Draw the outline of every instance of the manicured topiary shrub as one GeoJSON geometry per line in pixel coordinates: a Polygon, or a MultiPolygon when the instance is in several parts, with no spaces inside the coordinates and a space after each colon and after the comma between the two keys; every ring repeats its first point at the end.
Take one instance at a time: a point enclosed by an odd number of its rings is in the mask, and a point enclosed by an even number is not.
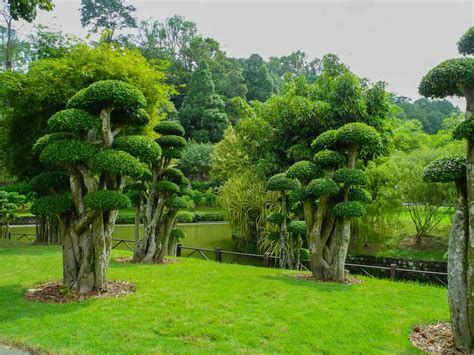
{"type": "Polygon", "coordinates": [[[186,187],[189,186],[189,182],[185,177],[183,173],[179,169],[173,168],[170,167],[163,170],[163,177],[168,180],[178,185],[182,185],[186,187]]]}
{"type": "Polygon", "coordinates": [[[195,212],[194,215],[194,221],[197,222],[218,222],[223,221],[225,220],[224,215],[223,213],[217,212],[195,212]]]}
{"type": "Polygon", "coordinates": [[[37,194],[42,195],[49,194],[49,189],[63,192],[68,190],[69,186],[69,176],[66,172],[62,171],[46,171],[32,178],[29,184],[29,188],[37,194]]]}
{"type": "Polygon", "coordinates": [[[429,182],[441,182],[443,183],[456,181],[460,180],[464,180],[466,177],[466,157],[446,157],[444,158],[438,159],[432,162],[426,167],[424,171],[423,176],[424,181],[429,182]]]}
{"type": "Polygon", "coordinates": [[[190,223],[194,222],[195,215],[193,212],[185,211],[179,211],[176,218],[177,222],[184,223],[190,223]]]}
{"type": "Polygon", "coordinates": [[[358,169],[347,168],[343,168],[336,171],[334,175],[334,181],[343,184],[347,186],[358,185],[365,185],[368,183],[368,179],[366,175],[362,170],[358,169]]]}
{"type": "Polygon", "coordinates": [[[115,191],[107,190],[100,190],[88,193],[84,198],[84,204],[88,209],[103,211],[116,210],[130,207],[131,203],[130,199],[125,195],[121,193],[115,191]]]}
{"type": "Polygon", "coordinates": [[[154,128],[154,130],[158,133],[162,135],[166,135],[183,136],[185,132],[183,127],[177,122],[173,121],[160,121],[154,128]]]}
{"type": "Polygon", "coordinates": [[[164,149],[177,148],[184,148],[186,144],[186,140],[182,137],[180,136],[170,135],[168,136],[162,136],[156,139],[157,143],[164,149]]]}
{"type": "Polygon", "coordinates": [[[312,142],[311,147],[316,152],[324,150],[329,150],[335,148],[337,145],[337,131],[335,130],[329,130],[321,134],[312,142]]]}
{"type": "Polygon", "coordinates": [[[166,180],[158,181],[155,185],[155,189],[160,192],[163,193],[170,194],[170,195],[178,193],[180,189],[178,185],[170,181],[166,180]]]}
{"type": "Polygon", "coordinates": [[[370,146],[374,147],[380,144],[380,136],[378,132],[374,128],[363,123],[357,122],[353,122],[344,125],[337,130],[336,136],[337,144],[340,146],[370,146]]]}
{"type": "Polygon", "coordinates": [[[335,151],[327,150],[321,150],[315,154],[313,160],[316,165],[321,169],[326,169],[335,168],[346,163],[346,158],[341,154],[335,151]]]}
{"type": "Polygon", "coordinates": [[[101,172],[105,172],[116,175],[127,175],[135,178],[139,178],[143,175],[144,168],[136,158],[127,152],[111,149],[105,149],[96,154],[90,161],[90,165],[94,171],[101,172]]]}
{"type": "Polygon", "coordinates": [[[50,143],[44,148],[40,156],[41,162],[51,165],[82,163],[91,159],[97,151],[95,146],[89,143],[75,139],[70,140],[61,140],[50,143]]]}
{"type": "Polygon", "coordinates": [[[322,178],[316,179],[311,181],[306,188],[305,194],[305,198],[316,199],[320,198],[321,196],[326,195],[330,196],[338,194],[339,190],[340,190],[338,186],[332,179],[327,179],[322,178]]]}
{"type": "Polygon", "coordinates": [[[460,39],[457,44],[459,53],[466,55],[474,54],[474,27],[471,27],[460,39]]]}
{"type": "Polygon", "coordinates": [[[61,132],[59,133],[54,133],[45,135],[41,137],[34,143],[33,147],[33,151],[34,153],[39,155],[43,151],[45,147],[51,143],[56,141],[60,141],[73,137],[73,135],[61,132]]]}
{"type": "Polygon", "coordinates": [[[66,213],[70,211],[72,207],[72,201],[70,197],[65,195],[56,195],[52,196],[46,196],[35,199],[30,209],[33,214],[42,216],[45,215],[57,215],[66,213]]]}
{"type": "Polygon", "coordinates": [[[288,232],[294,234],[294,235],[298,235],[305,236],[307,232],[307,228],[306,223],[305,221],[300,221],[294,220],[296,221],[291,221],[288,225],[288,232]]]}
{"type": "Polygon", "coordinates": [[[275,212],[268,215],[267,220],[270,223],[278,225],[282,224],[285,218],[281,213],[275,212]]]}
{"type": "Polygon", "coordinates": [[[287,177],[293,179],[297,179],[302,182],[307,183],[313,179],[319,176],[318,170],[315,164],[309,161],[299,161],[294,164],[288,169],[286,173],[287,177]]]}
{"type": "Polygon", "coordinates": [[[332,211],[335,216],[340,217],[359,217],[363,216],[366,212],[365,208],[364,208],[360,202],[356,201],[350,201],[348,202],[342,202],[335,205],[332,211]]]}
{"type": "Polygon", "coordinates": [[[454,130],[452,134],[454,139],[458,140],[465,139],[470,140],[474,140],[474,120],[472,117],[468,119],[459,124],[454,130]]]}
{"type": "Polygon", "coordinates": [[[188,197],[182,196],[173,196],[168,200],[166,204],[168,208],[176,210],[190,208],[194,205],[192,201],[188,197]]]}
{"type": "Polygon", "coordinates": [[[369,203],[372,201],[372,197],[370,193],[366,190],[358,186],[351,186],[350,190],[349,191],[349,198],[348,196],[349,201],[358,201],[364,203],[369,203]]]}
{"type": "Polygon", "coordinates": [[[52,132],[62,132],[66,131],[76,133],[86,132],[92,129],[99,129],[101,124],[100,120],[95,116],[86,111],[78,109],[67,109],[58,112],[51,117],[48,121],[48,129],[52,132]]]}
{"type": "Polygon", "coordinates": [[[175,239],[178,241],[185,238],[186,237],[186,233],[182,230],[181,229],[173,228],[170,232],[170,237],[175,239]]]}
{"type": "Polygon", "coordinates": [[[115,139],[113,144],[113,148],[117,150],[124,151],[140,159],[140,161],[150,163],[158,163],[160,159],[162,154],[161,147],[153,140],[145,136],[135,135],[131,136],[120,136],[115,139]]]}
{"type": "Polygon", "coordinates": [[[268,179],[267,183],[266,184],[266,189],[269,191],[289,191],[297,188],[298,184],[297,180],[290,178],[284,173],[280,173],[275,175],[268,179]]]}

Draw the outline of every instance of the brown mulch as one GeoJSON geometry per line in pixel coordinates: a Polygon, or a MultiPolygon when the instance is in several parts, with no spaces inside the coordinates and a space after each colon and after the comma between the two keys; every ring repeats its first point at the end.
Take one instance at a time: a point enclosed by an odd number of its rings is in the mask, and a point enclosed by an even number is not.
{"type": "Polygon", "coordinates": [[[103,292],[94,292],[84,295],[79,295],[77,292],[64,288],[62,282],[51,282],[38,286],[35,288],[27,290],[25,297],[29,300],[45,303],[63,303],[98,298],[116,298],[130,294],[135,292],[136,286],[126,281],[109,281],[107,291],[103,292]]]}
{"type": "Polygon", "coordinates": [[[463,351],[455,347],[453,334],[449,323],[436,323],[438,324],[424,325],[419,325],[414,327],[410,335],[411,342],[419,349],[429,354],[451,355],[458,354],[468,354],[468,352],[463,351]]]}
{"type": "MultiPolygon", "coordinates": [[[[130,256],[126,256],[128,257],[118,257],[113,259],[113,261],[121,263],[132,263],[132,257],[130,256]]],[[[163,262],[164,263],[154,263],[158,265],[170,264],[174,264],[180,262],[175,259],[165,258],[163,262]]],[[[138,264],[140,264],[139,262],[138,264]]]]}
{"type": "MultiPolygon", "coordinates": [[[[329,280],[319,280],[315,278],[310,274],[296,274],[292,275],[294,278],[304,280],[316,282],[335,283],[341,284],[337,282],[329,280]]],[[[363,280],[358,279],[350,275],[349,274],[346,278],[345,282],[342,284],[359,284],[363,283],[363,280]]]]}
{"type": "Polygon", "coordinates": [[[447,242],[446,239],[441,238],[434,236],[425,236],[421,238],[421,244],[418,245],[416,242],[416,236],[407,236],[400,241],[399,246],[405,248],[419,250],[430,250],[445,247],[447,242]]]}

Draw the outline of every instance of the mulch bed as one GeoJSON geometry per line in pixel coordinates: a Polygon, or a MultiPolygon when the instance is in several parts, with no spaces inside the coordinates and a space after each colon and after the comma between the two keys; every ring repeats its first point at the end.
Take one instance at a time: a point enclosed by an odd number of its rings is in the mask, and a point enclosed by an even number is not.
{"type": "MultiPolygon", "coordinates": [[[[293,274],[295,275],[291,275],[296,279],[307,280],[307,281],[331,283],[336,283],[340,284],[341,283],[329,280],[319,280],[315,278],[310,274],[293,274]]],[[[363,281],[354,277],[350,275],[345,277],[347,278],[343,284],[359,284],[363,283],[363,281]]]]}
{"type": "Polygon", "coordinates": [[[107,291],[103,292],[94,292],[84,295],[80,295],[73,291],[64,288],[62,282],[51,282],[44,284],[32,289],[27,290],[25,297],[29,300],[45,303],[64,303],[99,298],[116,298],[130,294],[135,292],[136,286],[126,281],[109,281],[107,291]]]}
{"type": "MultiPolygon", "coordinates": [[[[113,260],[113,261],[121,263],[132,263],[132,257],[130,256],[126,257],[118,257],[114,259],[113,260]]],[[[174,264],[180,262],[175,259],[165,258],[163,262],[164,263],[154,263],[157,265],[174,264]]],[[[137,263],[140,264],[142,263],[137,263]]]]}
{"type": "Polygon", "coordinates": [[[429,354],[440,354],[444,355],[459,354],[470,354],[455,347],[453,334],[449,323],[436,323],[438,324],[424,325],[419,325],[414,327],[410,336],[411,342],[419,349],[429,354]]]}

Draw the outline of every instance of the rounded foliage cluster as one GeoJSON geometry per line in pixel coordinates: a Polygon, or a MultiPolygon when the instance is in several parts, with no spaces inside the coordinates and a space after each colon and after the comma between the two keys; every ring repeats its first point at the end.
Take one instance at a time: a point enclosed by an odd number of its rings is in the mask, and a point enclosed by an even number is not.
{"type": "Polygon", "coordinates": [[[280,237],[280,233],[275,231],[273,231],[268,234],[267,239],[271,241],[279,241],[280,237]]]}
{"type": "Polygon", "coordinates": [[[319,151],[334,148],[337,144],[337,131],[335,130],[328,130],[319,135],[311,144],[312,149],[316,150],[314,151],[319,151]]]}
{"type": "Polygon", "coordinates": [[[345,146],[363,146],[367,149],[368,148],[374,148],[380,146],[380,134],[372,127],[360,122],[352,122],[344,125],[337,130],[336,136],[338,145],[345,146]]]}
{"type": "Polygon", "coordinates": [[[32,178],[29,184],[29,188],[33,191],[41,195],[49,193],[50,188],[56,192],[64,191],[68,189],[69,185],[69,176],[66,172],[52,171],[46,171],[32,178]]]}
{"type": "Polygon", "coordinates": [[[96,149],[93,145],[77,139],[73,139],[71,140],[63,140],[55,141],[45,147],[40,156],[41,163],[50,164],[57,164],[80,163],[85,162],[92,158],[96,152],[96,149]]]}
{"type": "Polygon", "coordinates": [[[470,27],[464,34],[458,42],[457,44],[459,53],[466,55],[473,55],[474,53],[474,27],[470,27]]]}
{"type": "Polygon", "coordinates": [[[88,193],[84,198],[84,203],[87,208],[94,210],[106,211],[111,210],[115,210],[130,207],[131,203],[129,197],[121,193],[115,191],[109,190],[99,190],[92,192],[88,193]]]}
{"type": "Polygon", "coordinates": [[[274,212],[267,216],[267,221],[272,224],[279,225],[280,225],[284,222],[284,218],[283,214],[276,212],[274,212]]]}
{"type": "Polygon", "coordinates": [[[37,215],[43,216],[50,215],[56,215],[60,214],[65,213],[71,210],[72,205],[72,201],[69,196],[63,195],[55,195],[53,196],[47,196],[38,198],[34,200],[30,209],[32,214],[37,215]]]}
{"type": "Polygon", "coordinates": [[[62,140],[66,140],[66,139],[71,137],[71,136],[65,133],[51,133],[53,134],[48,134],[41,137],[37,139],[37,140],[34,144],[32,149],[35,154],[39,154],[43,151],[46,146],[53,142],[62,140]]]}
{"type": "Polygon", "coordinates": [[[426,182],[450,182],[465,179],[466,177],[466,157],[444,157],[436,160],[430,163],[425,169],[423,173],[423,180],[426,182]]]}
{"type": "Polygon", "coordinates": [[[269,178],[266,184],[266,190],[269,191],[290,191],[294,189],[298,188],[299,184],[298,184],[297,180],[290,178],[284,173],[279,173],[269,178]]]}
{"type": "Polygon", "coordinates": [[[368,179],[365,173],[360,169],[343,168],[336,171],[333,178],[335,182],[341,183],[347,186],[352,185],[365,185],[368,183],[368,179]]]}
{"type": "Polygon", "coordinates": [[[165,179],[170,181],[176,184],[181,186],[182,185],[188,186],[187,182],[188,182],[183,173],[179,169],[170,167],[171,168],[166,168],[163,172],[163,176],[165,179]]]}
{"type": "Polygon", "coordinates": [[[178,185],[170,181],[164,180],[163,180],[156,183],[155,187],[158,192],[169,194],[174,194],[179,192],[180,190],[178,185]]]}
{"type": "Polygon", "coordinates": [[[363,188],[356,186],[352,186],[349,191],[349,201],[358,201],[364,203],[369,203],[372,201],[372,197],[370,193],[370,192],[363,188]]]}
{"type": "Polygon", "coordinates": [[[306,184],[312,180],[320,175],[320,173],[317,168],[315,164],[309,161],[299,161],[292,165],[287,171],[286,175],[290,178],[299,180],[301,183],[306,184]]]}
{"type": "Polygon", "coordinates": [[[159,162],[161,155],[161,148],[154,140],[142,135],[133,135],[131,136],[121,136],[116,138],[113,143],[113,148],[119,150],[124,151],[139,159],[144,162],[155,164],[159,162]]]}
{"type": "Polygon", "coordinates": [[[168,135],[166,136],[162,136],[158,138],[156,140],[159,145],[164,149],[172,148],[179,149],[183,149],[186,145],[186,141],[183,137],[174,135],[168,135]]]}
{"type": "Polygon", "coordinates": [[[305,197],[309,199],[317,199],[324,195],[328,195],[330,196],[338,194],[339,188],[334,181],[330,179],[321,178],[317,179],[311,181],[306,188],[305,197]]]}
{"type": "Polygon", "coordinates": [[[133,85],[117,80],[103,80],[101,81],[97,81],[86,88],[81,90],[69,99],[67,106],[69,108],[74,108],[83,109],[89,111],[96,112],[106,107],[117,107],[123,110],[132,111],[137,111],[141,108],[145,107],[146,103],[145,97],[139,89],[133,85]]]}
{"type": "Polygon", "coordinates": [[[179,211],[176,219],[178,222],[185,223],[190,223],[194,221],[195,217],[194,213],[189,211],[179,211]]]}
{"type": "Polygon", "coordinates": [[[317,152],[314,156],[313,160],[316,165],[321,169],[335,168],[341,165],[345,164],[346,160],[345,156],[335,151],[325,149],[317,152]]]}
{"type": "Polygon", "coordinates": [[[170,238],[174,239],[178,241],[185,238],[186,237],[186,233],[180,229],[176,228],[172,228],[170,232],[170,238]]]}
{"type": "Polygon", "coordinates": [[[452,134],[453,135],[453,139],[462,140],[460,139],[474,140],[474,121],[473,117],[470,117],[470,118],[460,123],[454,130],[452,134]]]}
{"type": "Polygon", "coordinates": [[[137,159],[127,152],[113,149],[105,149],[96,154],[91,160],[90,164],[92,169],[96,171],[119,175],[125,175],[137,178],[141,177],[145,169],[137,159]]]}
{"type": "Polygon", "coordinates": [[[464,96],[464,89],[470,90],[474,89],[474,57],[463,57],[461,58],[450,59],[441,63],[427,73],[423,78],[419,86],[419,90],[420,94],[426,97],[439,98],[443,98],[447,96],[464,96]]]}
{"type": "Polygon", "coordinates": [[[295,235],[299,235],[303,236],[306,235],[307,231],[306,221],[293,221],[289,223],[287,228],[289,233],[291,233],[295,235]]]}
{"type": "Polygon", "coordinates": [[[78,133],[86,131],[93,129],[99,129],[101,124],[99,119],[95,116],[86,111],[79,109],[65,109],[54,114],[47,122],[48,128],[51,132],[69,132],[78,133]]]}
{"type": "Polygon", "coordinates": [[[167,203],[167,207],[171,209],[176,210],[184,209],[193,207],[193,203],[192,202],[188,197],[184,196],[172,196],[167,203]]]}
{"type": "Polygon", "coordinates": [[[179,123],[175,121],[160,121],[154,128],[155,132],[156,132],[162,135],[167,135],[184,136],[185,132],[183,126],[179,123]]]}
{"type": "Polygon", "coordinates": [[[117,108],[112,111],[111,116],[111,122],[121,125],[141,126],[145,125],[151,121],[149,115],[145,109],[132,110],[120,108],[117,108]]]}
{"type": "Polygon", "coordinates": [[[340,217],[359,217],[365,215],[366,211],[365,209],[360,202],[356,201],[352,201],[348,202],[342,202],[335,205],[332,211],[335,216],[340,217]]]}

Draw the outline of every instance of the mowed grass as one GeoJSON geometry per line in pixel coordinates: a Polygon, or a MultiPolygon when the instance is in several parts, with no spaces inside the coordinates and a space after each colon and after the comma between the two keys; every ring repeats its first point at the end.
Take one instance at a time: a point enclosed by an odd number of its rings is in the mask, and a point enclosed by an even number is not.
{"type": "MultiPolygon", "coordinates": [[[[162,265],[139,265],[111,263],[110,279],[130,280],[138,287],[135,294],[115,299],[99,299],[61,305],[32,302],[24,299],[25,290],[39,284],[61,278],[61,254],[58,246],[32,246],[19,243],[0,241],[0,341],[13,342],[42,351],[57,353],[89,353],[98,354],[127,353],[283,353],[418,353],[407,338],[414,324],[448,320],[447,293],[444,288],[363,278],[363,284],[347,285],[314,282],[293,278],[294,272],[248,266],[221,264],[189,258],[179,258],[177,263],[162,265]]],[[[126,251],[114,251],[114,256],[126,255],[126,251]]]]}

